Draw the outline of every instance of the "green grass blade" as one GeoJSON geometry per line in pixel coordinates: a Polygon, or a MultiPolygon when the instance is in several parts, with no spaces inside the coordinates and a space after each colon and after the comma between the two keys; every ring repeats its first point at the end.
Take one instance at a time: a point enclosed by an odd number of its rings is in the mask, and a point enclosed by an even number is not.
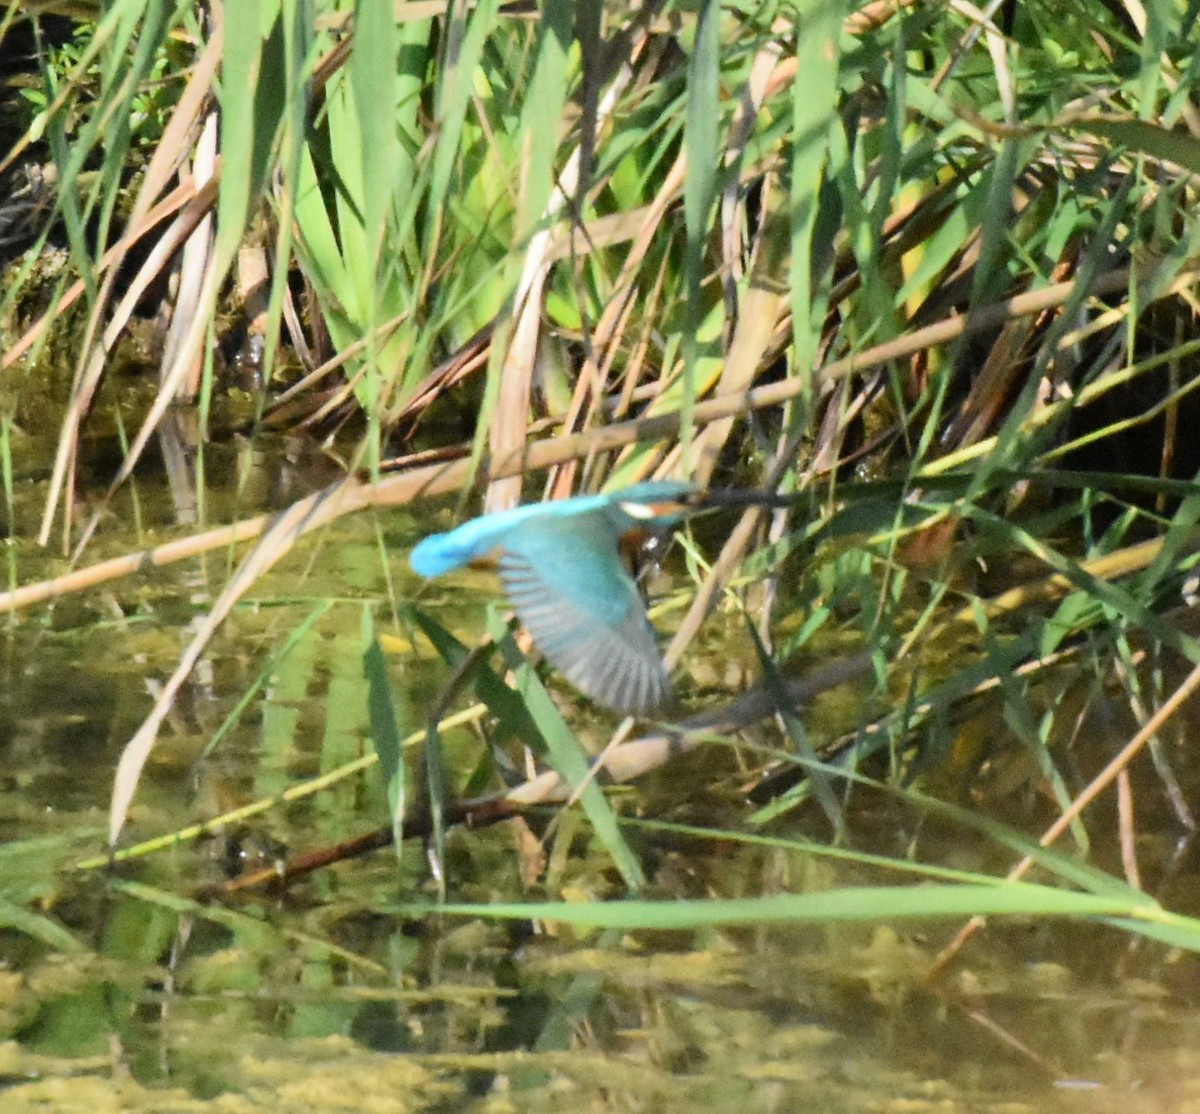
{"type": "Polygon", "coordinates": [[[407,797],[407,778],[402,741],[405,733],[401,723],[402,715],[393,696],[388,676],[386,658],[375,635],[373,619],[369,607],[364,606],[362,622],[363,668],[368,685],[368,714],[373,745],[379,757],[379,763],[384,782],[397,857],[402,850],[404,815],[407,797]]]}
{"type": "Polygon", "coordinates": [[[526,144],[527,156],[521,160],[522,180],[520,221],[517,232],[517,243],[523,242],[542,218],[550,198],[554,182],[554,158],[559,148],[562,113],[568,96],[567,57],[571,42],[573,7],[571,0],[547,0],[542,9],[532,73],[526,98],[522,107],[519,134],[526,144]]]}
{"type": "Polygon", "coordinates": [[[489,623],[494,638],[508,648],[508,663],[517,675],[517,686],[548,749],[548,759],[555,770],[573,790],[579,793],[580,802],[598,838],[610,855],[629,889],[637,893],[646,884],[641,864],[628,845],[603,790],[591,773],[591,764],[586,751],[570,729],[529,663],[525,661],[507,635],[507,628],[494,616],[489,623]]]}
{"type": "Polygon", "coordinates": [[[76,953],[87,951],[86,947],[61,925],[49,918],[29,911],[0,897],[0,928],[13,930],[63,952],[76,953]]]}
{"type": "Polygon", "coordinates": [[[831,129],[840,126],[836,113],[838,94],[839,48],[844,5],[826,0],[811,0],[797,7],[795,19],[797,39],[797,69],[802,78],[792,85],[791,244],[790,281],[795,372],[807,381],[811,378],[827,308],[827,294],[823,283],[817,281],[816,267],[825,259],[815,238],[821,211],[821,196],[830,151],[829,138],[831,129]]]}
{"type": "MultiPolygon", "coordinates": [[[[862,922],[992,916],[1097,918],[1120,917],[1153,922],[1162,910],[1149,898],[1091,894],[1022,882],[972,885],[936,883],[911,886],[854,887],[821,892],[720,900],[572,902],[453,904],[438,907],[441,914],[502,919],[535,919],[610,929],[675,931],[743,925],[862,922]]],[[[1200,941],[1200,927],[1197,923],[1196,941],[1200,941]]]]}
{"type": "Polygon", "coordinates": [[[363,262],[370,276],[378,266],[388,211],[391,204],[398,167],[398,144],[395,125],[396,85],[396,46],[395,20],[390,6],[367,1],[356,4],[354,47],[348,65],[348,75],[353,94],[355,117],[350,127],[361,139],[362,217],[366,240],[366,252],[363,262]]]}
{"type": "Polygon", "coordinates": [[[222,270],[236,257],[251,210],[265,182],[276,132],[283,114],[284,94],[284,42],[277,4],[248,3],[231,5],[225,13],[224,44],[221,90],[221,180],[217,211],[216,254],[222,270]]]}
{"type": "Polygon", "coordinates": [[[688,459],[697,387],[698,334],[703,316],[703,292],[709,225],[719,186],[718,175],[720,106],[718,101],[720,8],[719,0],[699,0],[694,43],[688,64],[685,133],[687,156],[684,186],[684,205],[686,236],[685,269],[686,310],[683,343],[684,364],[681,405],[681,437],[683,458],[688,459]]]}
{"type": "MultiPolygon", "coordinates": [[[[440,215],[445,205],[452,176],[461,159],[461,142],[466,114],[475,86],[476,69],[496,21],[498,0],[483,0],[473,7],[470,17],[463,22],[465,7],[453,6],[445,27],[446,43],[437,92],[437,140],[433,156],[433,170],[429,188],[429,213],[435,224],[440,223],[440,215]]],[[[435,236],[429,236],[431,242],[437,241],[435,236]]]]}

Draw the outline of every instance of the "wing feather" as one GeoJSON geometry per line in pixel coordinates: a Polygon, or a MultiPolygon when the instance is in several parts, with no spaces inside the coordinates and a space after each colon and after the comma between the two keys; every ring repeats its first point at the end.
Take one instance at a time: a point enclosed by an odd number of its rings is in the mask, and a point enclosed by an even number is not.
{"type": "Polygon", "coordinates": [[[600,512],[592,512],[526,522],[502,541],[499,571],[506,595],[540,651],[567,679],[587,695],[617,711],[640,713],[655,709],[671,695],[670,681],[637,587],[620,562],[615,528],[600,512]]]}

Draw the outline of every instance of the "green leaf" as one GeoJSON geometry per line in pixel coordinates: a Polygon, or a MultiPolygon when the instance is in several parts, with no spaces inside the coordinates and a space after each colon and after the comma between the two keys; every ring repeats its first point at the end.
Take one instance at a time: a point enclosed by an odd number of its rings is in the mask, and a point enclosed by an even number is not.
{"type": "Polygon", "coordinates": [[[221,178],[217,214],[216,251],[220,267],[227,267],[237,254],[252,207],[256,203],[266,181],[270,160],[285,104],[285,42],[278,4],[248,0],[228,7],[224,13],[225,25],[221,93],[221,178]]]}
{"type": "Polygon", "coordinates": [[[0,897],[0,928],[11,928],[62,952],[84,952],[87,948],[59,923],[0,897]]]}
{"type": "Polygon", "coordinates": [[[684,204],[686,235],[685,275],[686,279],[686,320],[683,339],[684,365],[681,426],[684,460],[688,457],[692,426],[692,413],[697,393],[696,376],[699,328],[704,314],[702,284],[704,279],[707,241],[713,206],[718,191],[720,105],[718,97],[720,0],[699,0],[695,41],[688,63],[685,132],[687,156],[684,186],[684,204]]]}
{"type": "MultiPolygon", "coordinates": [[[[949,918],[985,916],[1131,917],[1152,922],[1160,908],[1149,898],[1082,893],[1024,882],[997,882],[993,884],[928,884],[888,887],[853,887],[830,891],[723,900],[501,903],[489,904],[450,904],[438,907],[439,913],[473,917],[540,920],[603,928],[674,931],[727,926],[949,918]]],[[[1193,942],[1200,947],[1200,923],[1193,942]]]]}
{"type": "Polygon", "coordinates": [[[826,312],[827,296],[818,297],[813,264],[821,252],[814,252],[820,198],[830,151],[829,137],[832,129],[841,127],[836,114],[838,97],[839,45],[845,4],[828,0],[808,0],[795,8],[798,79],[792,85],[791,248],[790,280],[796,372],[807,380],[811,376],[826,312]]]}
{"type": "Polygon", "coordinates": [[[542,217],[550,197],[554,181],[554,157],[558,149],[563,109],[568,97],[567,56],[570,45],[573,11],[572,0],[546,0],[542,7],[538,36],[529,88],[522,107],[518,134],[528,155],[521,159],[522,176],[522,211],[517,240],[523,240],[535,227],[542,217]]]}
{"type": "MultiPolygon", "coordinates": [[[[368,0],[360,1],[355,8],[355,35],[348,70],[356,117],[351,127],[361,138],[362,214],[366,240],[365,264],[368,274],[373,274],[378,266],[388,212],[394,192],[398,165],[398,142],[396,132],[396,45],[395,21],[391,6],[368,0]]],[[[368,311],[375,309],[373,298],[368,311]]]]}
{"type": "Polygon", "coordinates": [[[368,684],[368,707],[372,741],[378,756],[390,813],[397,856],[401,854],[407,787],[407,780],[402,747],[403,733],[387,674],[387,661],[376,636],[370,608],[364,604],[362,622],[363,668],[368,684]]]}
{"type": "Polygon", "coordinates": [[[530,665],[516,649],[502,622],[493,617],[489,624],[492,634],[506,651],[509,666],[516,673],[518,689],[548,749],[548,759],[555,770],[579,797],[584,810],[597,836],[614,861],[627,886],[635,892],[644,887],[645,881],[640,862],[629,847],[620,829],[618,821],[592,771],[590,759],[585,749],[571,731],[530,665]]]}

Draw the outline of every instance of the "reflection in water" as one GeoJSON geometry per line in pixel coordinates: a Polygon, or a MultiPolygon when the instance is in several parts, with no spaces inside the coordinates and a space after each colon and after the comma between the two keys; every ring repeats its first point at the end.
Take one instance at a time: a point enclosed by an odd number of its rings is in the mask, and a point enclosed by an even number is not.
{"type": "MultiPolygon", "coordinates": [[[[131,583],[8,629],[0,654],[0,851],[0,1057],[5,1109],[182,1109],[216,1095],[248,1109],[651,1109],[1035,1111],[1183,1110],[1200,1102],[1194,1043],[1200,976],[1197,960],[1098,925],[1061,922],[992,923],[938,985],[923,977],[955,925],[936,923],[609,934],[545,925],[515,927],[399,914],[398,905],[432,894],[423,856],[411,845],[399,863],[389,850],[294,883],[284,895],[221,908],[182,897],[223,876],[227,856],[214,841],[183,845],[105,874],[73,875],[66,867],[98,848],[114,760],[180,649],[174,629],[207,604],[194,568],[131,583]]],[[[212,649],[206,685],[182,703],[141,789],[132,823],[139,835],[170,831],[357,758],[368,750],[361,639],[363,606],[383,615],[384,583],[372,521],[338,523],[336,570],[298,554],[263,584],[212,649]],[[291,655],[262,670],[319,599],[338,598],[291,655]],[[259,694],[210,756],[196,761],[244,692],[259,694]]],[[[642,829],[635,837],[656,897],[731,896],[826,889],[879,881],[862,867],[787,851],[642,829]]],[[[387,806],[372,772],[250,821],[235,847],[273,854],[335,842],[379,825],[387,806]]],[[[994,844],[864,791],[849,814],[848,846],[998,873],[1011,862],[994,844]]],[[[640,787],[643,814],[734,830],[745,822],[738,758],[724,747],[699,748],[640,787]]],[[[547,831],[540,816],[523,823],[449,833],[445,878],[455,901],[516,900],[527,894],[518,841],[547,831]]],[[[574,815],[549,836],[544,892],[589,901],[618,895],[611,866],[574,815]]],[[[1024,763],[1003,764],[998,754],[977,755],[990,779],[972,783],[977,803],[1031,829],[1048,809],[1024,763]]],[[[1169,832],[1146,834],[1139,851],[1146,887],[1168,886],[1174,908],[1195,907],[1200,884],[1194,852],[1169,832]]],[[[433,667],[409,650],[392,662],[418,709],[429,699],[433,667]]],[[[1093,767],[1127,725],[1103,733],[1096,718],[1071,760],[1093,767]]],[[[825,818],[817,810],[783,816],[772,833],[824,837],[825,818]]],[[[978,705],[979,722],[955,725],[961,740],[994,732],[996,708],[978,705]]],[[[450,760],[476,753],[473,730],[446,735],[450,760]]],[[[478,624],[484,604],[459,590],[443,595],[478,624]]],[[[1139,803],[1164,790],[1149,774],[1132,788],[1139,803]]],[[[450,607],[438,614],[452,630],[461,623],[450,607]]],[[[1117,823],[1100,805],[1094,823],[1117,823]]]]}

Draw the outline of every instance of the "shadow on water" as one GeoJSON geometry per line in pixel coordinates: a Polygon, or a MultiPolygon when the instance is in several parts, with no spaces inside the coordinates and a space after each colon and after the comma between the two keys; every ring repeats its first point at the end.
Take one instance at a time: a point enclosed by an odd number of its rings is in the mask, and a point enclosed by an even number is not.
{"type": "MultiPolygon", "coordinates": [[[[173,668],[185,623],[211,599],[201,566],[126,583],[8,626],[0,646],[0,1094],[3,1110],[665,1110],[1148,1111],[1200,1109],[1196,1043],[1200,970],[1197,960],[1096,924],[1058,921],[993,923],[937,984],[924,981],[932,959],[957,926],[946,922],[626,932],[416,916],[400,907],[435,895],[419,848],[380,852],[295,882],[283,893],[221,906],[189,897],[246,861],[335,842],[379,825],[387,806],[375,770],[258,817],[236,832],[180,845],[109,872],[76,872],[72,865],[101,848],[114,760],[150,705],[150,682],[173,668]]],[[[376,531],[402,551],[402,522],[341,522],[321,540],[321,560],[297,553],[233,617],[174,713],[140,788],[131,824],[137,837],[173,831],[357,758],[370,749],[362,660],[362,610],[388,614],[376,531]],[[271,658],[320,603],[325,608],[284,660],[271,658]],[[226,721],[245,692],[257,694],[239,717],[226,721]]],[[[549,815],[449,834],[444,871],[449,898],[467,903],[549,896],[588,900],[620,896],[617,876],[574,811],[548,829],[549,815]]],[[[631,835],[657,897],[728,897],[828,889],[874,881],[859,867],[792,851],[635,827],[631,835]]],[[[627,814],[733,829],[746,819],[736,751],[701,747],[643,782],[627,814]]],[[[995,846],[867,791],[854,798],[847,841],[862,849],[1000,873],[1009,865],[995,846]]],[[[1200,890],[1195,852],[1166,833],[1144,835],[1146,868],[1188,908],[1200,890]]],[[[426,597],[466,639],[479,629],[487,597],[466,579],[426,597]]],[[[413,717],[436,690],[437,666],[408,646],[390,660],[413,717]]],[[[1044,807],[1020,777],[997,767],[989,794],[1028,829],[1044,807]]],[[[790,817],[782,833],[821,838],[823,816],[790,817]]],[[[472,730],[446,736],[449,755],[472,753],[472,730]]],[[[41,557],[21,553],[23,580],[41,557]]],[[[979,731],[995,712],[981,705],[979,731]]]]}

